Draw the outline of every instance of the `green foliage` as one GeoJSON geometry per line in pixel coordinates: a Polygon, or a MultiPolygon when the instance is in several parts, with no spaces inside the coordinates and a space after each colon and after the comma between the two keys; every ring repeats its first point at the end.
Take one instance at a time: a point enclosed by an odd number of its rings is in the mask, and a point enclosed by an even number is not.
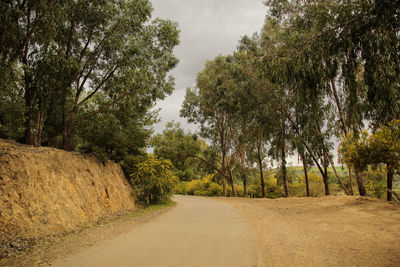
{"type": "Polygon", "coordinates": [[[384,163],[389,165],[393,168],[398,169],[400,166],[400,120],[394,120],[387,125],[381,127],[371,134],[366,131],[362,131],[358,137],[352,132],[343,137],[342,141],[339,147],[339,152],[341,155],[343,161],[347,164],[361,170],[366,169],[369,164],[375,164],[384,163]]]}
{"type": "MultiPolygon", "coordinates": [[[[324,184],[323,184],[321,176],[312,173],[308,173],[308,177],[309,185],[310,196],[314,197],[323,196],[324,194],[324,184]]],[[[296,196],[306,196],[306,189],[305,176],[303,175],[299,177],[299,181],[297,184],[299,185],[299,189],[296,196]]]]}
{"type": "MultiPolygon", "coordinates": [[[[174,171],[181,181],[189,181],[193,179],[198,179],[205,175],[215,172],[210,167],[197,159],[195,159],[191,156],[198,156],[202,158],[210,158],[209,151],[210,153],[209,147],[205,141],[197,137],[197,135],[184,132],[179,123],[173,121],[167,123],[166,127],[162,134],[158,134],[153,138],[151,142],[154,149],[154,153],[157,157],[171,160],[174,167],[174,171]]],[[[210,162],[213,162],[212,158],[210,162]]]]}
{"type": "Polygon", "coordinates": [[[205,196],[221,196],[223,195],[222,186],[212,181],[213,177],[213,175],[208,175],[202,180],[193,180],[189,182],[180,182],[175,189],[175,192],[178,194],[188,195],[205,196]]]}
{"type": "Polygon", "coordinates": [[[151,131],[150,126],[156,122],[156,112],[150,111],[158,100],[173,92],[174,79],[167,73],[178,64],[172,50],[178,44],[179,31],[175,22],[159,19],[151,20],[152,6],[149,0],[124,0],[120,1],[102,0],[74,1],[5,1],[0,4],[0,124],[2,137],[10,137],[29,144],[54,146],[68,150],[78,149],[84,152],[93,153],[104,159],[121,160],[129,154],[140,154],[142,149],[147,146],[151,131]]]}
{"type": "Polygon", "coordinates": [[[366,187],[367,193],[369,196],[381,199],[384,199],[386,196],[386,176],[384,172],[380,171],[368,170],[362,174],[366,183],[366,187]]]}
{"type": "Polygon", "coordinates": [[[161,160],[150,157],[145,161],[141,162],[137,164],[137,172],[130,175],[132,185],[138,202],[146,206],[151,204],[160,203],[158,202],[169,200],[178,181],[178,179],[171,170],[172,166],[171,162],[168,160],[161,160]]]}
{"type": "Polygon", "coordinates": [[[284,197],[285,195],[282,186],[278,185],[278,181],[276,177],[274,175],[270,175],[266,178],[265,182],[266,186],[266,197],[269,198],[275,199],[276,198],[284,197]]]}
{"type": "Polygon", "coordinates": [[[248,187],[248,194],[250,198],[261,198],[262,196],[262,192],[261,185],[259,184],[253,184],[248,187]]]}

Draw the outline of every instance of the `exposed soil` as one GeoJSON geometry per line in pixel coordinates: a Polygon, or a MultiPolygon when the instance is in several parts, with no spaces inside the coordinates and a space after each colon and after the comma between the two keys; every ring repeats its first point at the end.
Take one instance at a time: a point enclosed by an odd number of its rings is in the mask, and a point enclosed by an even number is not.
{"type": "Polygon", "coordinates": [[[260,266],[400,266],[400,205],[367,198],[343,196],[333,196],[321,198],[264,199],[222,198],[218,200],[233,205],[247,217],[254,234],[258,250],[260,266]]]}
{"type": "Polygon", "coordinates": [[[135,206],[131,187],[125,177],[120,165],[110,162],[103,163],[93,157],[46,147],[35,148],[31,146],[18,144],[8,140],[0,139],[0,259],[8,256],[16,251],[23,250],[47,236],[58,235],[79,230],[84,226],[96,222],[102,218],[118,213],[123,213],[133,210],[135,206]]]}

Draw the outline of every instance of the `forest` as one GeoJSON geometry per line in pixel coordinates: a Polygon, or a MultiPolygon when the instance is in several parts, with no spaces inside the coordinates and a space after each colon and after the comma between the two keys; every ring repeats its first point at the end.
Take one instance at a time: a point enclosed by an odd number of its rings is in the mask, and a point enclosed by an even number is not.
{"type": "Polygon", "coordinates": [[[316,196],[338,193],[400,200],[395,189],[399,186],[400,152],[400,7],[397,1],[385,0],[324,1],[272,0],[264,1],[268,9],[263,28],[251,36],[243,36],[238,42],[236,51],[229,55],[221,55],[207,62],[198,74],[195,86],[187,88],[180,115],[199,129],[196,133],[186,132],[178,123],[170,122],[161,134],[153,135],[152,127],[158,120],[155,104],[174,91],[174,80],[169,72],[179,63],[172,50],[179,44],[179,27],[174,21],[151,18],[152,6],[148,0],[68,0],[64,1],[34,0],[8,0],[0,3],[0,137],[35,146],[47,146],[96,155],[99,159],[119,162],[134,186],[138,199],[145,203],[157,202],[169,197],[172,193],[223,196],[263,197],[316,196]],[[297,157],[302,167],[288,167],[288,157],[297,157]],[[152,147],[155,153],[146,153],[146,147],[152,147]],[[339,158],[341,166],[335,165],[335,157],[339,158]]]}

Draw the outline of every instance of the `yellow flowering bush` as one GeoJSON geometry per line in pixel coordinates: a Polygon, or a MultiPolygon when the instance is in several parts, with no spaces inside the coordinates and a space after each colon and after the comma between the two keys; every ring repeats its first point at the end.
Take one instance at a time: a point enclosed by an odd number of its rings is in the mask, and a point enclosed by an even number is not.
{"type": "Polygon", "coordinates": [[[158,159],[150,157],[146,160],[137,164],[137,172],[132,174],[130,176],[135,195],[138,202],[144,205],[154,204],[163,201],[169,200],[178,181],[178,178],[174,174],[172,170],[172,164],[170,160],[158,159]]]}

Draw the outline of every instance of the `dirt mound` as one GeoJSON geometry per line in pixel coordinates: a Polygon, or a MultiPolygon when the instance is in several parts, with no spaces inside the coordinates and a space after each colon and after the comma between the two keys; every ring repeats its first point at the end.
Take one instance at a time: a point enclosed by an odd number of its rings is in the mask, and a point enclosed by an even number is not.
{"type": "Polygon", "coordinates": [[[131,194],[131,189],[125,178],[120,165],[111,162],[101,163],[95,158],[51,148],[35,148],[0,139],[0,243],[18,238],[31,239],[76,230],[87,224],[94,222],[111,213],[115,213],[134,208],[134,200],[131,194]]]}

